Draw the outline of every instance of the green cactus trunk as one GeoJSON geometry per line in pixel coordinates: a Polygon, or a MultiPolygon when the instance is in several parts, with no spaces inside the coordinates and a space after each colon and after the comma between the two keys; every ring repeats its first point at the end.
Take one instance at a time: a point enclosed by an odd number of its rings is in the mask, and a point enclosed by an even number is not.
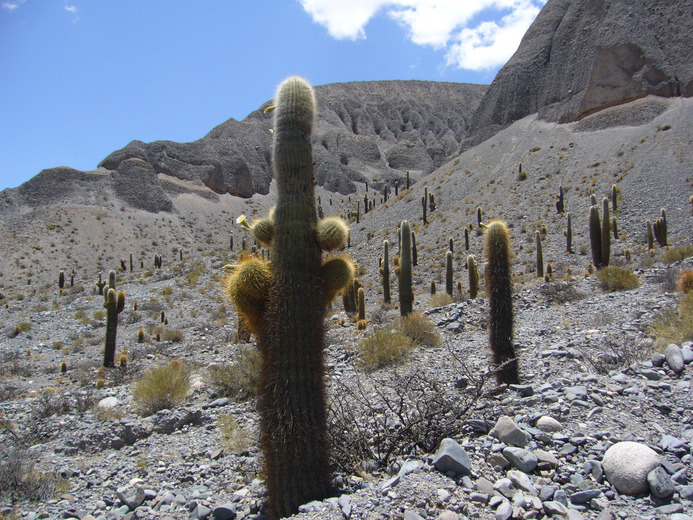
{"type": "Polygon", "coordinates": [[[273,275],[269,290],[264,325],[259,340],[262,362],[258,407],[261,419],[261,444],[265,458],[265,473],[270,518],[279,518],[296,513],[300,504],[330,496],[329,448],[327,439],[323,323],[327,303],[323,281],[320,277],[321,253],[315,235],[317,217],[315,208],[313,162],[310,136],[316,107],[311,87],[300,78],[290,78],[280,85],[276,98],[273,155],[278,197],[274,218],[274,235],[271,259],[273,275]]]}
{"type": "Polygon", "coordinates": [[[476,299],[479,289],[479,277],[478,270],[476,266],[476,261],[474,255],[469,255],[467,258],[467,264],[469,279],[469,293],[471,299],[476,299]]]}
{"type": "Polygon", "coordinates": [[[402,317],[408,316],[413,311],[412,265],[411,234],[409,223],[407,220],[401,222],[401,246],[400,265],[399,288],[400,312],[402,317]]]}
{"type": "Polygon", "coordinates": [[[412,266],[417,266],[418,264],[418,257],[416,241],[415,233],[412,231],[411,235],[412,251],[412,266]]]}
{"type": "Polygon", "coordinates": [[[647,245],[648,251],[654,249],[654,238],[652,222],[648,220],[646,223],[647,233],[646,231],[647,239],[647,245]]]}
{"type": "Polygon", "coordinates": [[[453,255],[451,251],[446,252],[446,291],[451,297],[453,294],[453,255]]]}
{"type": "Polygon", "coordinates": [[[601,227],[599,211],[596,205],[590,207],[589,220],[589,231],[591,248],[593,261],[593,265],[597,268],[602,267],[601,236],[601,227]]]}
{"type": "Polygon", "coordinates": [[[536,247],[536,266],[537,278],[543,278],[544,274],[543,259],[543,252],[542,248],[541,235],[539,231],[535,231],[536,247]]]}
{"type": "Polygon", "coordinates": [[[107,313],[107,319],[103,366],[110,367],[115,366],[116,334],[117,332],[118,314],[123,311],[125,300],[125,292],[119,291],[117,296],[114,288],[109,288],[107,292],[105,306],[107,313]]]}
{"type": "Polygon", "coordinates": [[[572,251],[572,219],[571,214],[569,211],[567,214],[566,243],[566,252],[570,254],[572,251]]]}
{"type": "Polygon", "coordinates": [[[495,373],[498,384],[514,384],[519,383],[518,364],[513,345],[513,318],[509,234],[507,226],[502,221],[494,221],[488,225],[485,239],[486,261],[486,281],[489,298],[489,341],[493,356],[494,365],[501,368],[495,373]]]}
{"type": "Polygon", "coordinates": [[[383,244],[383,256],[382,273],[383,293],[383,297],[384,303],[389,303],[391,299],[390,284],[389,257],[389,243],[386,239],[383,244]]]}
{"type": "Polygon", "coordinates": [[[603,211],[602,229],[601,242],[601,251],[602,267],[608,266],[610,262],[611,238],[611,227],[610,208],[608,199],[606,197],[602,199],[603,211]]]}

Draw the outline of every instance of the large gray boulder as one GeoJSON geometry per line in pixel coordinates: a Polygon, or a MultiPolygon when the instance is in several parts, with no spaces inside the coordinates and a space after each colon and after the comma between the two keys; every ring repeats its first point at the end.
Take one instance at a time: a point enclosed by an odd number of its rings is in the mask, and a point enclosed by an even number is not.
{"type": "Polygon", "coordinates": [[[689,23],[693,16],[693,0],[664,2],[660,0],[549,0],[526,33],[517,51],[498,73],[473,117],[470,136],[462,148],[471,147],[525,116],[536,113],[546,121],[571,122],[605,108],[630,101],[651,94],[667,97],[693,95],[693,34],[689,23]]]}

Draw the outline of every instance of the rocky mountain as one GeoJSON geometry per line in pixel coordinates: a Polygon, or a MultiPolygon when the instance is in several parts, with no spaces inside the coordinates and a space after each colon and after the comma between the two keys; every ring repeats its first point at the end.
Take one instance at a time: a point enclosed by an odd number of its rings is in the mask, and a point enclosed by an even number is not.
{"type": "Polygon", "coordinates": [[[651,94],[664,97],[693,96],[693,61],[691,55],[693,36],[689,24],[681,21],[693,19],[693,0],[663,2],[656,0],[549,0],[523,38],[520,47],[496,76],[474,115],[466,148],[477,144],[513,122],[534,113],[546,121],[571,122],[607,107],[627,102],[651,94]]]}
{"type": "MultiPolygon", "coordinates": [[[[346,194],[355,192],[355,182],[402,182],[408,170],[416,178],[428,174],[455,154],[467,133],[469,122],[485,91],[486,86],[414,81],[377,81],[325,85],[316,87],[319,115],[314,133],[317,182],[330,191],[346,194]]],[[[198,181],[216,192],[248,197],[255,193],[268,194],[271,178],[271,117],[263,112],[270,105],[269,101],[241,122],[231,119],[216,127],[200,140],[190,143],[132,141],[126,147],[111,154],[99,164],[100,168],[117,171],[125,159],[137,158],[149,163],[155,172],[190,181],[198,181]]]]}

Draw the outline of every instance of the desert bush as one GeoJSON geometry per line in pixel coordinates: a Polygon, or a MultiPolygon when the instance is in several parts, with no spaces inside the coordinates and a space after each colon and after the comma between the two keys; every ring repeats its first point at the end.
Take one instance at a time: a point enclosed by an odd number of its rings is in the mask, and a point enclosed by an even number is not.
{"type": "Polygon", "coordinates": [[[169,341],[175,343],[182,341],[183,337],[183,332],[178,329],[170,329],[164,328],[161,333],[161,341],[169,341]]]}
{"type": "Polygon", "coordinates": [[[52,497],[55,491],[57,479],[53,473],[45,473],[37,470],[34,463],[32,454],[22,447],[13,446],[11,442],[9,446],[5,445],[3,449],[3,455],[0,459],[0,496],[12,503],[18,500],[42,501],[52,497]]]}
{"type": "Polygon", "coordinates": [[[538,286],[538,292],[544,295],[549,303],[565,303],[579,300],[585,298],[585,294],[577,290],[575,283],[564,281],[559,281],[549,284],[542,284],[538,286]]]}
{"type": "Polygon", "coordinates": [[[414,341],[408,336],[401,331],[391,327],[387,328],[377,328],[363,337],[359,342],[357,346],[358,353],[357,358],[361,367],[369,371],[376,370],[385,366],[403,362],[415,345],[414,341]]]}
{"type": "Polygon", "coordinates": [[[649,328],[649,333],[655,337],[655,348],[663,349],[671,343],[681,344],[683,342],[693,340],[693,292],[687,292],[678,305],[678,309],[665,309],[661,311],[657,317],[651,324],[649,328]]]}
{"type": "Polygon", "coordinates": [[[436,347],[440,345],[440,337],[434,323],[426,317],[417,312],[413,312],[407,316],[399,319],[397,325],[401,331],[403,333],[414,341],[417,345],[431,347],[436,347]]]}
{"type": "Polygon", "coordinates": [[[147,416],[164,409],[170,409],[184,399],[190,387],[190,367],[176,359],[167,365],[153,368],[146,372],[143,377],[133,384],[133,399],[138,410],[142,415],[147,416]]]}
{"type": "Polygon", "coordinates": [[[614,266],[610,266],[602,269],[598,272],[598,277],[603,289],[610,292],[630,290],[636,288],[640,285],[637,275],[628,269],[614,266]]]}
{"type": "Polygon", "coordinates": [[[693,291],[693,270],[687,270],[682,273],[678,279],[677,284],[678,288],[684,293],[688,293],[693,291]]]}
{"type": "Polygon", "coordinates": [[[453,303],[452,297],[446,292],[440,292],[435,294],[431,297],[430,304],[432,308],[436,308],[445,306],[453,303]]]}
{"type": "Polygon", "coordinates": [[[212,385],[220,395],[240,400],[245,400],[256,396],[258,391],[258,384],[261,365],[261,357],[258,349],[252,346],[241,347],[233,363],[220,365],[210,365],[209,370],[212,385]]]}
{"type": "Polygon", "coordinates": [[[682,260],[689,257],[693,256],[693,245],[686,245],[673,248],[670,248],[663,253],[660,257],[660,261],[664,263],[669,264],[682,260]]]}
{"type": "Polygon", "coordinates": [[[222,437],[222,444],[232,453],[240,454],[246,451],[252,445],[252,435],[249,428],[240,426],[232,414],[221,414],[216,422],[217,427],[222,437]]]}

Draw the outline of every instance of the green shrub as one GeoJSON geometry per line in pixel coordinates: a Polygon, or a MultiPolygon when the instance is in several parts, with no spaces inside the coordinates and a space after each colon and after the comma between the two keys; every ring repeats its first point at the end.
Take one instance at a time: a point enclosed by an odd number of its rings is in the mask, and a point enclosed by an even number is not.
{"type": "Polygon", "coordinates": [[[142,415],[147,416],[164,409],[170,409],[184,399],[190,387],[190,368],[185,364],[177,360],[173,360],[167,365],[153,368],[146,372],[143,377],[133,384],[133,396],[137,409],[142,415]]]}
{"type": "Polygon", "coordinates": [[[693,245],[687,245],[666,250],[660,257],[660,261],[664,263],[669,264],[682,260],[689,257],[693,256],[693,245]]]}
{"type": "Polygon", "coordinates": [[[170,341],[176,343],[182,341],[183,337],[183,332],[178,329],[170,329],[164,328],[161,333],[161,337],[162,341],[170,341]]]}
{"type": "Polygon", "coordinates": [[[261,357],[258,349],[251,346],[246,346],[241,348],[234,362],[230,364],[218,365],[213,365],[209,367],[209,372],[212,384],[220,395],[241,400],[249,399],[257,395],[259,376],[261,365],[261,357]]]}
{"type": "Polygon", "coordinates": [[[400,331],[391,327],[386,329],[378,328],[363,337],[359,342],[357,346],[358,354],[358,363],[365,369],[370,371],[378,369],[388,365],[401,363],[408,357],[409,353],[415,346],[414,341],[408,336],[400,331]]]}
{"type": "Polygon", "coordinates": [[[413,340],[415,344],[422,346],[435,347],[439,346],[441,340],[434,323],[419,312],[412,312],[411,314],[398,320],[398,327],[401,332],[413,340]]]}
{"type": "Polygon", "coordinates": [[[21,322],[16,326],[18,327],[20,332],[26,332],[30,330],[32,326],[30,322],[21,322]]]}
{"type": "Polygon", "coordinates": [[[598,278],[604,290],[611,292],[629,290],[636,288],[640,285],[638,278],[631,270],[625,268],[613,266],[602,268],[598,273],[598,278]]]}
{"type": "Polygon", "coordinates": [[[432,308],[442,307],[453,303],[453,299],[446,291],[441,293],[437,293],[432,296],[430,303],[432,308]]]}
{"type": "Polygon", "coordinates": [[[655,337],[655,342],[654,346],[659,349],[663,349],[671,343],[681,344],[683,342],[693,340],[693,292],[687,292],[678,305],[678,310],[669,309],[662,311],[649,327],[649,333],[655,337]]]}

